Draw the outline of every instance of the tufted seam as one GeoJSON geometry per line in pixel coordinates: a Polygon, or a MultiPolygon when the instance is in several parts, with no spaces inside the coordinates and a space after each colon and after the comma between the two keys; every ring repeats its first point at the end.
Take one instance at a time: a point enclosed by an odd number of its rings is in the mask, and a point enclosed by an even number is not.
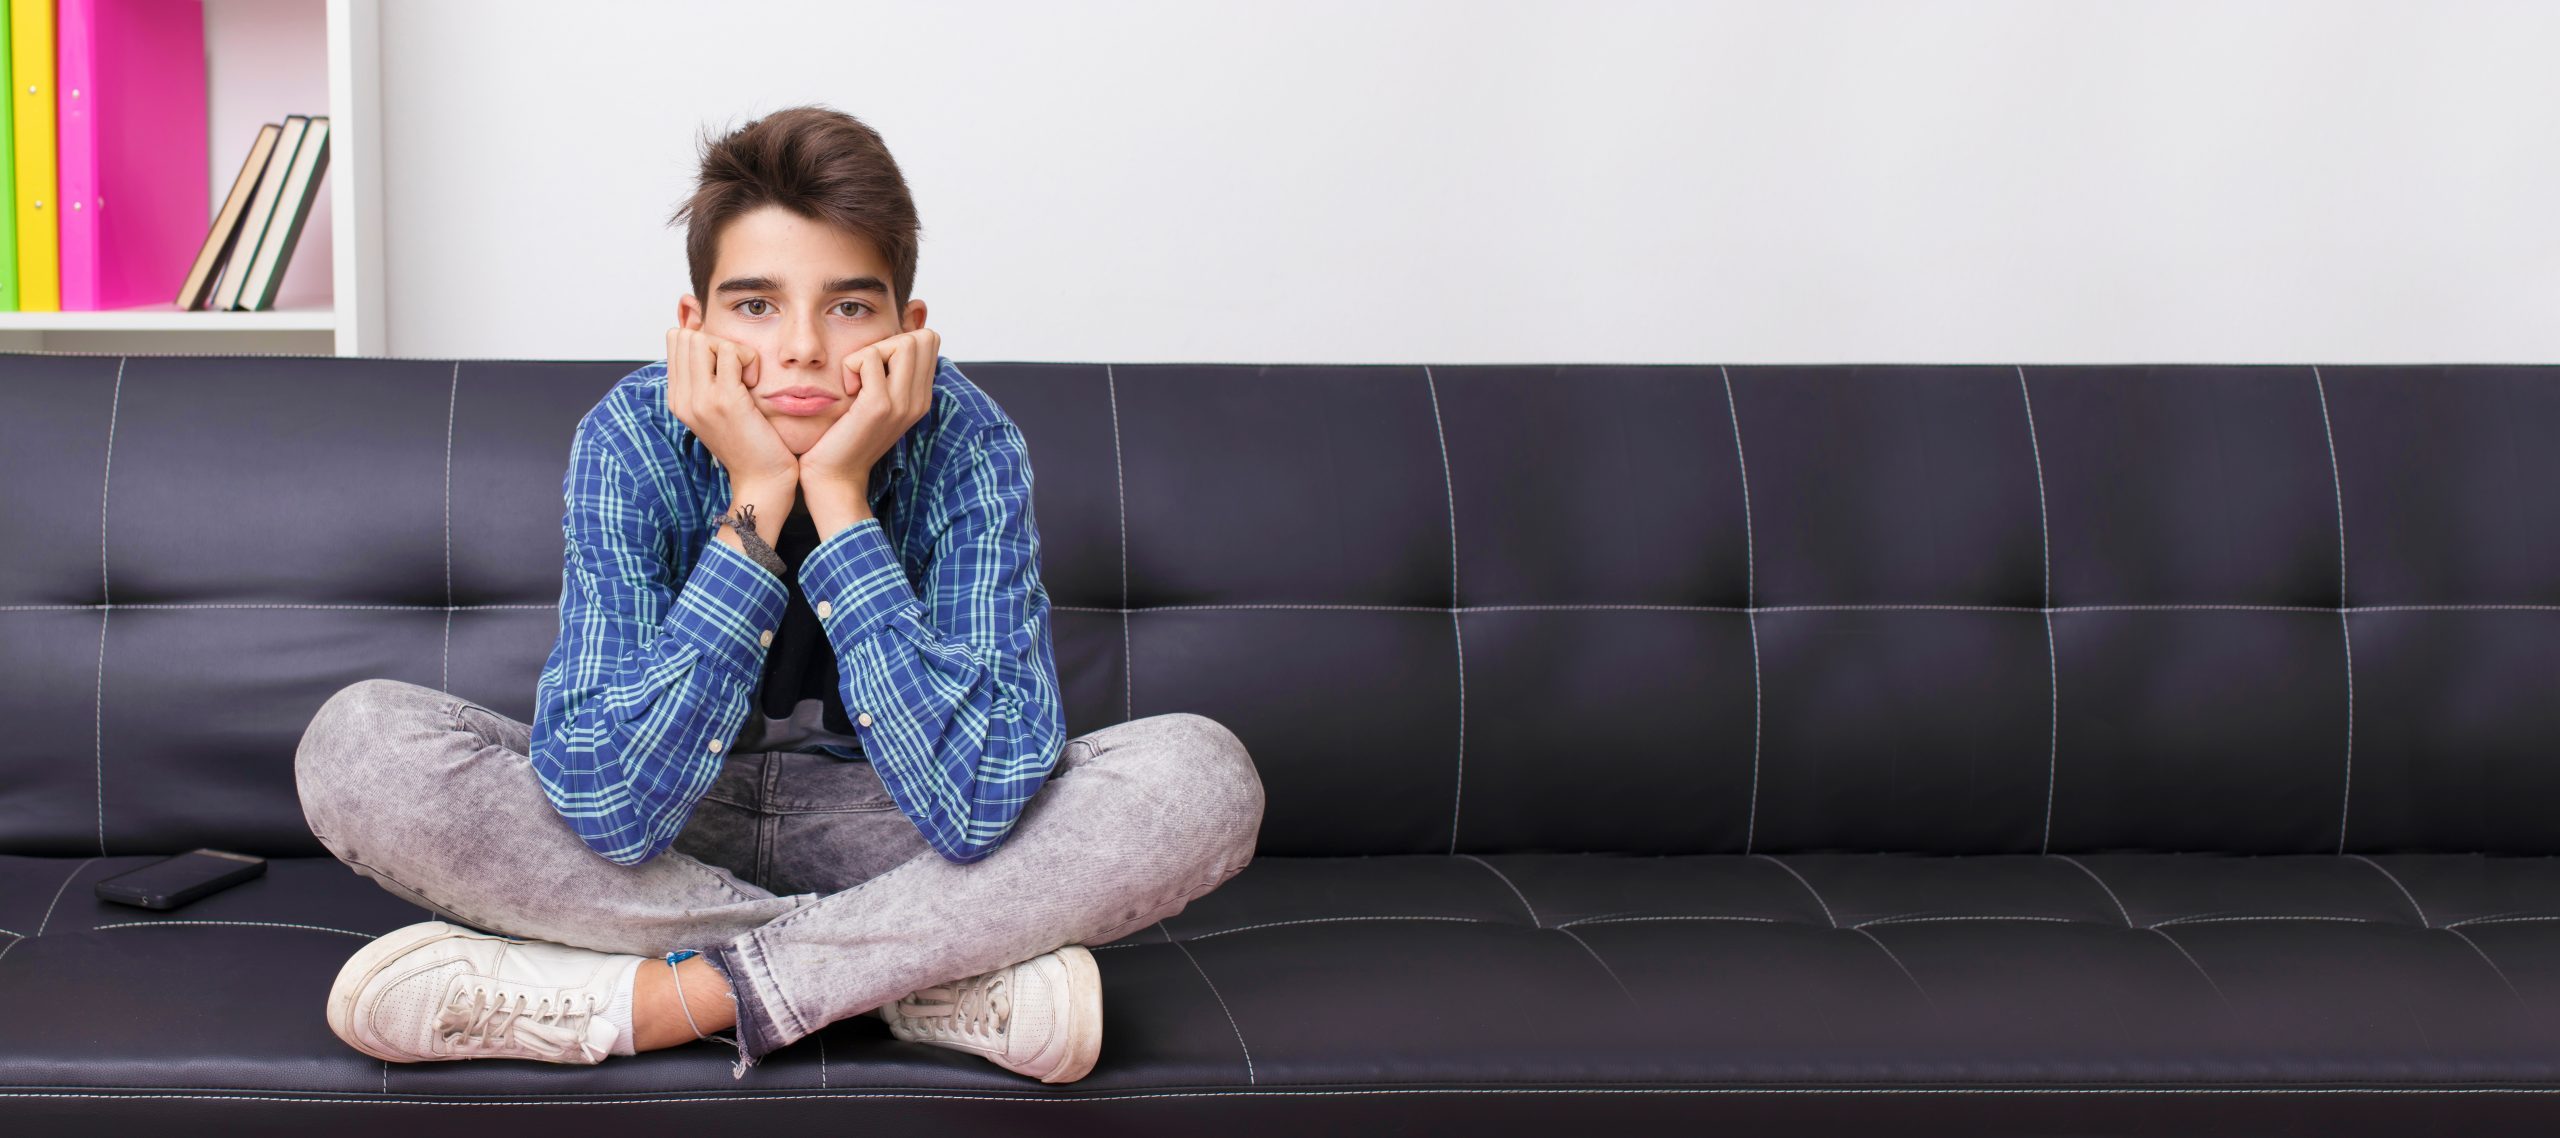
{"type": "MultiPolygon", "coordinates": [[[[1479,918],[1450,916],[1402,915],[1377,915],[1298,919],[1259,923],[1191,935],[1185,939],[1194,941],[1229,934],[1266,928],[1319,923],[1335,923],[1356,921],[1409,920],[1451,921],[1473,923],[1504,923],[1485,921],[1479,918]]],[[[1102,947],[1123,947],[1123,944],[1110,944],[1102,947]]]]}
{"type": "Polygon", "coordinates": [[[445,443],[444,486],[444,570],[446,601],[443,623],[442,674],[440,689],[450,691],[450,648],[453,606],[452,567],[452,483],[455,413],[458,402],[458,384],[461,361],[455,360],[449,388],[447,433],[445,443]]]}
{"type": "Polygon", "coordinates": [[[2023,365],[2014,365],[2017,371],[2035,471],[2039,505],[2040,547],[2042,564],[2043,620],[2048,647],[2049,719],[2048,791],[2046,801],[2041,851],[2049,853],[2058,773],[2059,709],[2058,704],[2058,653],[2052,621],[2052,600],[2049,507],[2041,462],[2040,445],[2033,418],[2031,392],[2023,365]]]}
{"type": "Polygon", "coordinates": [[[47,908],[36,931],[32,936],[13,934],[16,938],[0,948],[0,960],[5,960],[6,955],[25,940],[42,935],[49,924],[50,917],[67,887],[97,856],[84,859],[67,874],[47,908]]]}
{"type": "Polygon", "coordinates": [[[2560,920],[2560,916],[2546,915],[2501,915],[2475,918],[2451,922],[2441,927],[2448,929],[2471,924],[2506,923],[2560,920]]]}
{"type": "Polygon", "coordinates": [[[1129,615],[1133,611],[1128,604],[1128,560],[1127,542],[1128,514],[1125,498],[1125,473],[1122,457],[1120,422],[1116,394],[1116,376],[1113,366],[1106,363],[1106,387],[1111,420],[1115,468],[1115,489],[1119,510],[1121,606],[1123,640],[1124,702],[1124,720],[1134,719],[1133,655],[1129,615]]]}
{"type": "Polygon", "coordinates": [[[100,629],[93,704],[93,719],[96,822],[100,857],[107,854],[103,825],[103,669],[112,599],[108,573],[107,542],[107,511],[111,482],[113,446],[120,405],[121,388],[128,357],[120,357],[111,397],[111,408],[102,478],[100,520],[101,580],[100,629]]]}
{"type": "Polygon", "coordinates": [[[2410,903],[2421,925],[2432,927],[2432,923],[2427,916],[2411,890],[2393,873],[2364,855],[2358,854],[2347,856],[2365,863],[2379,872],[2397,888],[2410,903]]]}
{"type": "Polygon", "coordinates": [[[2312,369],[2323,422],[2323,429],[2331,466],[2337,522],[2339,579],[2338,613],[2345,659],[2346,721],[2338,848],[2337,852],[2344,854],[2347,837],[2352,786],[2352,764],[2354,729],[2352,636],[2347,606],[2349,598],[2347,585],[2348,569],[2342,481],[2331,419],[2325,393],[2325,383],[2316,364],[2312,369]]]}
{"type": "Polygon", "coordinates": [[[2229,1014],[2235,1019],[2239,1018],[2239,1014],[2219,985],[2204,967],[2180,941],[2157,925],[2143,927],[2167,940],[2207,982],[2229,1014]]]}
{"type": "Polygon", "coordinates": [[[1882,940],[1862,927],[1852,926],[1851,930],[1860,934],[1880,948],[1896,966],[1900,970],[1904,973],[1934,1013],[1938,1010],[1934,1002],[1912,972],[1882,940]]]}
{"type": "Polygon", "coordinates": [[[2458,929],[2447,927],[2443,930],[2463,940],[2492,970],[2515,997],[2520,1005],[2526,1003],[2521,994],[2504,971],[2477,942],[2458,929]]]}
{"type": "Polygon", "coordinates": [[[2119,910],[2128,929],[2134,926],[2129,910],[2111,887],[2091,869],[2069,855],[2047,855],[2055,857],[2073,866],[2086,875],[2102,889],[2119,910]]]}
{"type": "Polygon", "coordinates": [[[1461,854],[1460,856],[1475,862],[1494,874],[1515,896],[1527,912],[1533,927],[1544,927],[1525,895],[1501,870],[1473,854],[1461,854]]]}
{"type": "MultiPolygon", "coordinates": [[[[2315,613],[2319,614],[2424,611],[2560,611],[2560,604],[2512,603],[2422,603],[2338,607],[2244,603],[2141,603],[2029,606],[1980,604],[1895,602],[1725,606],[1658,603],[1586,603],[1560,602],[1461,606],[1456,612],[1618,610],[1733,613],[1922,610],[1969,611],[2018,614],[2135,611],[2247,611],[2315,613]]],[[[1059,611],[1109,612],[1223,610],[1400,611],[1437,613],[1451,611],[1447,606],[1306,602],[1228,602],[1119,607],[1059,604],[1052,607],[1059,611]]],[[[364,607],[432,609],[437,606],[354,605],[284,606],[180,604],[172,605],[123,605],[110,607],[364,607]]],[[[15,609],[80,609],[102,607],[90,605],[0,605],[0,612],[15,609]]],[[[548,605],[483,605],[458,608],[555,607],[548,605]]]]}
{"type": "Polygon", "coordinates": [[[1735,443],[1746,538],[1746,604],[1744,608],[1752,647],[1754,694],[1753,766],[1746,825],[1745,854],[1751,853],[1756,837],[1756,818],[1761,759],[1763,706],[1760,649],[1756,626],[1756,555],[1751,514],[1746,458],[1739,426],[1738,411],[1728,368],[1720,364],[1719,369],[1727,400],[1729,420],[1735,443]]]}
{"type": "Polygon", "coordinates": [[[1457,853],[1459,817],[1464,775],[1464,734],[1466,719],[1463,632],[1459,614],[1458,544],[1455,529],[1454,482],[1434,377],[1429,367],[1423,368],[1434,416],[1435,433],[1444,468],[1444,492],[1447,496],[1451,559],[1451,590],[1448,610],[1452,625],[1457,682],[1458,706],[1456,769],[1453,781],[1452,816],[1449,853],[1457,853]]]}
{"type": "Polygon", "coordinates": [[[1848,926],[1853,929],[1861,929],[1870,925],[1913,923],[1944,921],[2033,921],[2096,925],[2101,923],[2080,920],[2075,918],[2021,915],[1953,915],[1949,916],[1903,916],[1876,918],[1848,926]]]}
{"type": "Polygon", "coordinates": [[[1233,1013],[1201,963],[1186,945],[1174,938],[1167,927],[1159,919],[1157,927],[1167,940],[1181,950],[1211,991],[1229,1022],[1243,1056],[1249,1085],[1257,1081],[1248,1046],[1233,1013]]]}
{"type": "Polygon", "coordinates": [[[1614,970],[1597,951],[1578,934],[1569,929],[1558,926],[1552,930],[1560,933],[1570,938],[1586,952],[1594,962],[1600,966],[1627,999],[1631,1006],[1640,1006],[1632,992],[1614,970]]]}
{"type": "Polygon", "coordinates": [[[1792,867],[1775,857],[1764,854],[1752,855],[1777,865],[1804,886],[1821,907],[1827,922],[1834,928],[1841,927],[1826,902],[1808,880],[1792,867]]]}
{"type": "Polygon", "coordinates": [[[1652,921],[1699,920],[1720,920],[1774,923],[1802,923],[1781,921],[1776,918],[1738,915],[1672,915],[1618,916],[1612,915],[1576,919],[1559,923],[1555,928],[1566,928],[1574,925],[1652,921]]]}
{"type": "Polygon", "coordinates": [[[465,611],[486,610],[527,610],[556,611],[557,603],[499,603],[468,605],[432,605],[373,603],[207,602],[139,602],[120,604],[81,604],[73,603],[0,605],[0,611],[98,611],[132,609],[165,610],[289,609],[338,610],[435,611],[442,609],[465,611]]]}
{"type": "Polygon", "coordinates": [[[169,919],[118,922],[91,926],[93,931],[118,928],[171,926],[178,925],[215,925],[289,928],[338,933],[372,939],[380,935],[330,927],[282,922],[232,920],[169,919]]]}

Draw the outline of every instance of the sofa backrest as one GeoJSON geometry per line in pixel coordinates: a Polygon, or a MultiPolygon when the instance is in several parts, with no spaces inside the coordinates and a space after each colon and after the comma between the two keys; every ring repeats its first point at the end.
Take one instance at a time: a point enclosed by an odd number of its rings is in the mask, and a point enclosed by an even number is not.
{"type": "MultiPolygon", "coordinates": [[[[1262,852],[1281,855],[1548,852],[2560,852],[2560,395],[2560,370],[2529,366],[1404,366],[963,363],[1025,432],[1070,735],[1169,710],[1209,714],[1247,741],[1269,790],[1262,852]]],[[[214,845],[268,854],[323,854],[301,821],[290,763],[303,726],[332,691],[369,676],[428,684],[524,720],[558,621],[561,476],[577,419],[638,362],[0,354],[0,853],[129,855],[214,845]]]]}

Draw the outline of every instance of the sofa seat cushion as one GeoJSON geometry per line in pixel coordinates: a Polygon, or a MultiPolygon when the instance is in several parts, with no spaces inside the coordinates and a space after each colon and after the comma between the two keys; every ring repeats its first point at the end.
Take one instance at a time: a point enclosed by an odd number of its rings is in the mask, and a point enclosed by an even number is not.
{"type": "MultiPolygon", "coordinates": [[[[1095,949],[1108,994],[1104,1053],[1092,1077],[1058,1093],[1240,1087],[2149,1084],[2211,1085],[2549,1083],[2560,1068],[2560,859],[2457,855],[2237,856],[2116,853],[2069,856],[1468,854],[1324,858],[1267,856],[1172,918],[1095,949]]],[[[0,857],[0,1007],[0,1084],[18,1088],[180,1088],[361,1094],[560,1096],[695,1091],[916,1089],[1018,1095],[1025,1081],[958,1051],[896,1041],[867,1015],[839,1021],[732,1082],[726,1045],[704,1042],[584,1068],[514,1060],[386,1065],[344,1047],[327,1031],[322,1008],[335,969],[366,939],[428,916],[330,858],[274,858],[265,877],[164,914],[98,902],[92,883],[150,857],[0,857]]]]}

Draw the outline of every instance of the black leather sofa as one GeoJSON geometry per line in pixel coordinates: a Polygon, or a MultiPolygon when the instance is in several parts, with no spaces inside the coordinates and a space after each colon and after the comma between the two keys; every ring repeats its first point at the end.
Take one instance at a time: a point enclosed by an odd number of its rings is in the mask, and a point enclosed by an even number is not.
{"type": "Polygon", "coordinates": [[[367,938],[425,916],[331,859],[304,828],[290,768],[298,734],[328,694],[367,676],[431,684],[527,719],[560,588],[559,479],[578,416],[637,363],[2,354],[0,368],[0,1132],[693,1133],[758,1126],[966,1134],[1645,1133],[2473,1133],[2560,1123],[2560,370],[2538,366],[1432,366],[963,363],[1028,436],[1070,733],[1173,709],[1211,714],[1252,746],[1269,792],[1258,860],[1163,926],[1099,947],[1109,1008],[1102,1060],[1086,1081],[1047,1088],[955,1051],[897,1042],[870,1016],[838,1022],[733,1082],[726,1046],[704,1042],[579,1069],[513,1060],[386,1066],[338,1043],[322,1018],[334,969],[367,938]],[[100,903],[95,880],[200,844],[271,857],[265,878],[166,914],[100,903]]]}

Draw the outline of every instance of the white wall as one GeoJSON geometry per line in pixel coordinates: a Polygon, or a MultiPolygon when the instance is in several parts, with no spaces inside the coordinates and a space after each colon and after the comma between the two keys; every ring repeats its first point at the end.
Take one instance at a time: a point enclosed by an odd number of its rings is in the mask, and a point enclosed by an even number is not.
{"type": "Polygon", "coordinates": [[[687,281],[680,232],[664,222],[687,191],[697,133],[801,102],[828,102],[880,129],[914,188],[925,227],[917,288],[953,359],[1460,362],[2546,361],[2560,354],[2560,4],[2314,0],[1777,0],[1709,3],[1266,0],[1260,2],[968,3],[385,0],[383,46],[390,355],[655,359],[687,281]]]}

